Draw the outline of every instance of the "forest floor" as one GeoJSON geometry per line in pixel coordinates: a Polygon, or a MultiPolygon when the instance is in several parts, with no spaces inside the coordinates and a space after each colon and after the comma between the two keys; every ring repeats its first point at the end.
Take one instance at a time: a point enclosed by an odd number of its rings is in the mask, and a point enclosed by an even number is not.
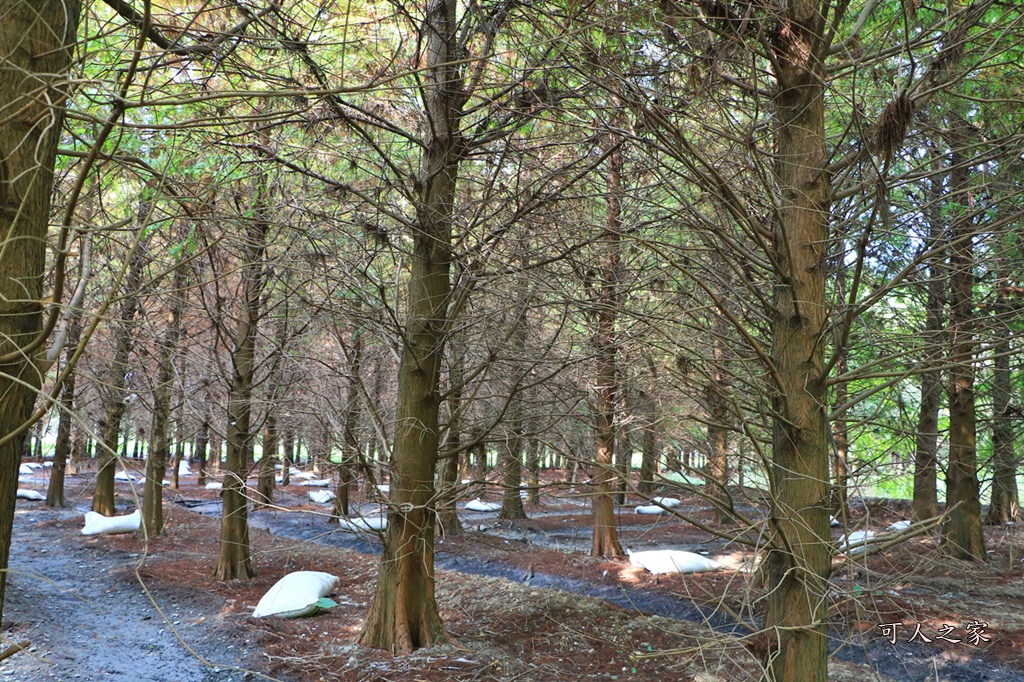
{"type": "MultiPolygon", "coordinates": [[[[622,545],[636,551],[663,547],[705,553],[723,565],[723,571],[685,576],[654,576],[622,559],[606,560],[588,557],[590,518],[586,501],[565,487],[551,486],[524,521],[499,521],[496,514],[460,512],[466,534],[437,539],[438,604],[454,644],[397,657],[355,645],[377,574],[376,538],[339,531],[324,507],[308,503],[307,488],[293,486],[277,491],[277,508],[251,514],[253,559],[258,575],[252,581],[219,583],[210,577],[217,560],[219,532],[218,492],[199,488],[189,475],[177,491],[167,491],[167,534],[148,541],[135,535],[84,537],[79,534],[92,485],[88,474],[68,478],[69,509],[47,510],[40,502],[18,501],[1,647],[31,640],[32,646],[0,663],[0,682],[71,681],[219,682],[264,679],[291,681],[480,680],[623,680],[738,681],[757,678],[757,655],[765,643],[743,626],[757,627],[757,601],[763,596],[749,547],[717,538],[676,517],[639,515],[624,506],[619,517],[622,545]],[[250,614],[257,601],[282,575],[294,570],[322,570],[341,578],[332,596],[339,606],[302,620],[254,619],[250,614]]],[[[837,568],[832,577],[831,680],[1024,682],[1024,567],[1020,529],[987,529],[991,560],[983,566],[944,559],[928,534],[837,568]],[[894,645],[879,625],[897,623],[894,645]],[[989,639],[971,642],[971,631],[989,639]]],[[[899,503],[853,504],[849,524],[882,531],[905,510],[899,503]]],[[[710,512],[699,496],[673,493],[696,521],[710,522],[710,512]]],[[[134,509],[129,484],[117,484],[120,513],[134,509]]],[[[21,486],[45,491],[42,476],[21,486]]],[[[739,510],[751,516],[761,513],[756,501],[739,510]]]]}

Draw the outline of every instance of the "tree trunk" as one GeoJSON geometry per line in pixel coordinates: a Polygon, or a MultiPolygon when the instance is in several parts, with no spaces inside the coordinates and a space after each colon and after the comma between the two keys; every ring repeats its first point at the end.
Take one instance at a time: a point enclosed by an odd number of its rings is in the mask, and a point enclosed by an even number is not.
{"type": "MultiPolygon", "coordinates": [[[[163,484],[169,452],[169,431],[171,404],[176,376],[174,360],[178,350],[182,328],[182,315],[185,303],[185,266],[179,262],[174,269],[167,327],[159,344],[158,352],[159,374],[154,393],[154,403],[151,433],[152,443],[146,465],[146,477],[143,499],[143,520],[148,538],[163,533],[163,484]]],[[[176,465],[174,475],[178,473],[176,465]]]]}
{"type": "Polygon", "coordinates": [[[259,467],[257,487],[254,499],[254,507],[267,506],[274,500],[276,466],[279,446],[275,405],[268,406],[269,414],[267,415],[264,433],[262,454],[259,467]]]}
{"type": "MultiPolygon", "coordinates": [[[[976,428],[973,355],[974,351],[973,288],[974,284],[973,225],[966,212],[969,171],[968,161],[960,150],[954,150],[951,161],[951,205],[961,208],[950,229],[951,246],[950,257],[950,342],[952,367],[949,371],[948,397],[949,401],[949,459],[946,482],[948,519],[943,528],[943,539],[950,554],[956,558],[986,560],[976,461],[976,428]]],[[[962,135],[956,134],[953,141],[963,144],[962,135]]],[[[961,125],[966,126],[966,122],[956,121],[961,125]]]]}
{"type": "Polygon", "coordinates": [[[991,499],[985,523],[1000,526],[1020,520],[1021,516],[1016,478],[1018,466],[1014,448],[1014,415],[1011,407],[1012,389],[1010,362],[1011,345],[1010,341],[1011,331],[1006,321],[1012,313],[1009,303],[1009,278],[1007,272],[1002,265],[995,309],[996,340],[994,348],[994,369],[992,389],[993,411],[992,436],[993,454],[992,458],[993,476],[991,499]]]}
{"type": "MultiPolygon", "coordinates": [[[[502,505],[499,515],[499,519],[514,520],[527,518],[523,505],[521,494],[523,455],[525,444],[522,384],[526,377],[523,371],[517,368],[510,373],[515,379],[510,386],[510,403],[507,414],[507,422],[504,446],[500,452],[502,475],[502,505]]],[[[528,287],[523,289],[523,294],[515,312],[516,316],[512,323],[509,348],[513,363],[520,364],[523,360],[528,332],[527,312],[531,296],[528,287]]]]}
{"type": "MultiPolygon", "coordinates": [[[[75,414],[76,369],[72,368],[61,389],[59,425],[54,457],[54,463],[48,485],[45,507],[65,507],[65,477],[72,444],[72,433],[75,414]]],[[[80,314],[73,313],[68,331],[66,357],[69,362],[79,345],[82,328],[80,314]]]]}
{"type": "Polygon", "coordinates": [[[209,440],[209,420],[204,418],[201,423],[199,433],[196,442],[197,484],[202,489],[206,484],[206,474],[207,452],[209,440]]]}
{"type": "Polygon", "coordinates": [[[458,168],[463,152],[458,126],[465,99],[456,52],[456,3],[452,0],[431,0],[421,33],[423,42],[422,73],[426,123],[423,128],[423,153],[417,185],[416,218],[409,275],[408,312],[398,378],[398,399],[391,469],[391,509],[384,541],[377,587],[359,643],[403,653],[447,640],[436,604],[434,582],[434,479],[439,443],[439,383],[448,319],[452,224],[458,168]]]}
{"type": "Polygon", "coordinates": [[[714,524],[719,525],[733,522],[736,518],[729,489],[728,443],[730,414],[728,398],[731,385],[727,361],[725,343],[728,327],[726,317],[719,311],[713,311],[714,319],[712,326],[712,362],[704,392],[705,401],[708,414],[707,436],[708,442],[708,452],[706,488],[710,499],[714,505],[714,524]]]}
{"type": "Polygon", "coordinates": [[[536,436],[532,436],[528,439],[527,446],[527,456],[526,458],[529,481],[529,486],[527,494],[527,504],[533,506],[538,506],[540,503],[540,496],[539,492],[540,486],[539,474],[540,462],[540,441],[536,436]]]}
{"type": "Polygon", "coordinates": [[[228,394],[227,456],[224,476],[220,552],[214,576],[222,580],[249,579],[255,575],[251,560],[246,485],[248,462],[253,460],[254,436],[251,423],[253,404],[252,398],[257,330],[259,322],[261,297],[264,285],[265,252],[271,223],[269,203],[269,178],[264,170],[257,179],[256,194],[254,201],[254,216],[246,220],[241,264],[241,304],[234,334],[234,348],[231,354],[233,372],[228,394]]]}
{"type": "Polygon", "coordinates": [[[827,158],[824,124],[823,88],[826,78],[822,63],[824,21],[815,2],[796,0],[779,11],[780,30],[772,41],[776,66],[775,172],[780,191],[772,244],[778,268],[773,301],[771,357],[777,393],[774,397],[772,479],[774,495],[770,501],[770,521],[774,532],[766,563],[772,590],[768,593],[765,625],[769,632],[765,677],[773,682],[827,682],[827,650],[828,594],[826,578],[830,569],[829,528],[829,463],[825,417],[822,407],[827,401],[822,336],[825,332],[825,246],[828,242],[829,188],[824,167],[827,158]]]}
{"type": "MultiPolygon", "coordinates": [[[[43,329],[41,301],[54,166],[64,113],[63,83],[70,61],[78,20],[79,4],[74,0],[39,0],[35,2],[8,3],[0,14],[0,51],[6,66],[0,70],[0,215],[0,234],[4,235],[0,267],[0,434],[11,434],[29,419],[40,382],[33,346],[43,329]]],[[[19,462],[25,439],[21,434],[0,447],[0,610],[4,600],[15,507],[19,462]]]]}
{"type": "Polygon", "coordinates": [[[456,499],[458,494],[460,449],[462,445],[460,421],[464,380],[462,351],[457,343],[449,343],[450,358],[449,363],[449,413],[448,436],[444,456],[440,461],[440,488],[438,498],[438,522],[441,533],[446,537],[462,535],[464,530],[457,514],[456,499]]]}
{"type": "MultiPolygon", "coordinates": [[[[112,321],[114,352],[106,383],[103,388],[104,402],[102,425],[102,444],[99,454],[100,464],[92,499],[92,510],[109,517],[115,515],[115,492],[114,477],[116,472],[119,437],[126,410],[127,385],[126,380],[127,367],[134,341],[136,318],[140,303],[138,294],[148,258],[146,245],[141,240],[130,260],[124,284],[125,292],[117,318],[112,321]]],[[[142,221],[147,220],[150,212],[148,202],[144,201],[140,207],[139,216],[142,221]]],[[[127,447],[128,433],[125,429],[125,451],[127,447]]],[[[146,225],[140,223],[138,229],[146,229],[146,225]]]]}
{"type": "Polygon", "coordinates": [[[281,486],[285,487],[290,485],[290,470],[293,460],[293,455],[295,444],[294,428],[288,427],[285,432],[284,443],[284,449],[282,463],[282,477],[281,486]]]}
{"type": "Polygon", "coordinates": [[[601,238],[604,248],[597,316],[596,400],[595,433],[596,450],[592,497],[593,515],[593,537],[591,555],[596,556],[621,556],[623,552],[618,539],[612,485],[614,478],[615,426],[615,408],[617,400],[616,363],[617,345],[616,321],[619,305],[618,278],[621,256],[621,179],[622,155],[618,149],[609,155],[607,206],[607,228],[601,238]]]}

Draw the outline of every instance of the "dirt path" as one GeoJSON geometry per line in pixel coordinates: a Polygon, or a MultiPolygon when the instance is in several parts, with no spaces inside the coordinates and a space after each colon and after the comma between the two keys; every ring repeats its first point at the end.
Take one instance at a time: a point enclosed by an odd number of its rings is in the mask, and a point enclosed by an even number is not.
{"type": "Polygon", "coordinates": [[[32,641],[32,648],[0,663],[0,681],[25,682],[47,681],[176,682],[236,682],[252,679],[251,675],[231,669],[235,666],[258,664],[256,652],[247,647],[244,632],[217,618],[208,599],[167,589],[154,596],[184,641],[214,666],[204,665],[175,637],[133,574],[139,555],[113,550],[95,551],[99,539],[69,534],[54,521],[81,516],[82,511],[20,509],[16,512],[8,591],[4,612],[3,643],[32,641]]]}

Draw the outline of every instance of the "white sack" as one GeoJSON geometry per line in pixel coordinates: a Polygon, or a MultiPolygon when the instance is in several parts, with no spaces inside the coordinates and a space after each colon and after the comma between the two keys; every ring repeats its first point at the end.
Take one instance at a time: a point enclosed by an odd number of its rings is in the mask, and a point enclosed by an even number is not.
{"type": "Polygon", "coordinates": [[[866,552],[875,535],[874,531],[855,531],[847,535],[842,536],[839,541],[839,552],[854,556],[866,552]]]}
{"type": "Polygon", "coordinates": [[[19,476],[30,476],[34,475],[34,469],[27,464],[20,464],[19,469],[19,476]]]}
{"type": "Polygon", "coordinates": [[[697,554],[690,552],[675,550],[654,550],[633,553],[628,551],[631,565],[643,568],[654,574],[679,573],[683,574],[713,571],[721,568],[717,562],[697,554]]]}
{"type": "Polygon", "coordinates": [[[912,522],[908,520],[901,520],[894,523],[887,527],[887,531],[892,532],[897,532],[905,530],[911,526],[912,522]]]}
{"type": "Polygon", "coordinates": [[[830,516],[830,526],[833,527],[837,527],[841,525],[840,521],[834,516],[830,516]]]}
{"type": "Polygon", "coordinates": [[[486,502],[477,498],[465,504],[464,510],[468,511],[483,512],[495,512],[501,509],[502,505],[498,503],[486,502]]]}
{"type": "Polygon", "coordinates": [[[284,618],[294,618],[311,614],[317,610],[317,602],[335,588],[339,579],[335,576],[324,572],[310,571],[300,571],[287,574],[276,583],[262,598],[257,605],[252,615],[256,617],[278,616],[284,618]]]}
{"type": "Polygon", "coordinates": [[[45,496],[37,491],[28,489],[18,488],[15,496],[18,498],[36,501],[45,500],[45,496]]]}
{"type": "Polygon", "coordinates": [[[316,478],[316,474],[313,472],[296,471],[293,467],[290,471],[290,475],[292,478],[305,479],[312,479],[316,478]]]}
{"type": "Polygon", "coordinates": [[[115,472],[114,479],[116,481],[128,481],[133,482],[140,480],[136,477],[135,477],[123,470],[115,472]]]}
{"type": "Polygon", "coordinates": [[[653,515],[657,515],[671,513],[667,510],[657,505],[643,505],[635,508],[635,512],[638,514],[653,515]]]}
{"type": "Polygon", "coordinates": [[[219,490],[223,488],[223,484],[221,482],[213,481],[206,484],[205,489],[210,490],[219,490]]]}
{"type": "Polygon", "coordinates": [[[375,516],[362,518],[357,517],[348,519],[344,518],[339,519],[339,523],[342,529],[353,531],[384,531],[387,527],[387,520],[386,516],[375,516]]]}
{"type": "Polygon", "coordinates": [[[178,472],[179,476],[190,475],[191,473],[190,467],[188,461],[185,459],[181,459],[178,464],[178,472]]]}
{"type": "Polygon", "coordinates": [[[336,496],[333,492],[326,490],[317,490],[315,491],[309,491],[308,494],[309,499],[314,503],[324,505],[332,503],[335,500],[336,496]]]}
{"type": "Polygon", "coordinates": [[[652,499],[652,503],[656,505],[660,505],[664,507],[670,508],[674,508],[680,506],[680,500],[675,498],[663,497],[656,497],[652,499]]]}
{"type": "Polygon", "coordinates": [[[116,534],[133,532],[139,530],[141,523],[141,511],[137,510],[130,514],[121,516],[107,517],[96,512],[88,512],[84,515],[85,525],[80,534],[89,536],[103,534],[116,534]]]}

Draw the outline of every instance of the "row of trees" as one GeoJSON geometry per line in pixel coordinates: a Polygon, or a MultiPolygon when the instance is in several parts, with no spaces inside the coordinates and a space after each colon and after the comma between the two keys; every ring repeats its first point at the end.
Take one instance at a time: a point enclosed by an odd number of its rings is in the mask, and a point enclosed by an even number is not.
{"type": "Polygon", "coordinates": [[[111,0],[82,8],[70,0],[19,0],[1,17],[0,218],[0,551],[9,553],[18,460],[29,428],[47,413],[59,418],[53,505],[75,432],[92,431],[99,461],[92,508],[114,513],[114,468],[129,405],[149,441],[144,516],[149,537],[163,530],[160,482],[174,442],[190,439],[199,454],[226,445],[222,553],[214,574],[225,580],[252,576],[246,502],[273,498],[273,459],[280,451],[339,461],[344,484],[358,468],[372,481],[390,475],[389,517],[377,590],[360,641],[401,652],[446,640],[434,597],[433,544],[438,524],[456,531],[452,504],[461,460],[499,451],[505,517],[522,516],[521,469],[545,452],[588,467],[596,555],[620,555],[614,508],[637,449],[643,462],[637,492],[649,494],[664,444],[705,453],[704,487],[720,532],[763,550],[771,587],[763,616],[772,643],[762,660],[768,680],[826,680],[830,513],[845,511],[849,486],[896,451],[913,454],[915,519],[944,517],[944,546],[959,559],[986,559],[982,523],[1017,519],[1015,428],[1019,411],[1021,148],[1020,5],[992,0],[932,7],[890,2],[676,3],[414,3],[233,2],[214,7],[111,0]],[[735,510],[737,469],[768,490],[769,512],[753,536],[735,510]],[[246,485],[259,442],[263,457],[256,491],[246,485]],[[990,478],[988,516],[981,516],[981,474],[990,478]],[[979,468],[978,423],[985,428],[985,469],[979,468]]]}

